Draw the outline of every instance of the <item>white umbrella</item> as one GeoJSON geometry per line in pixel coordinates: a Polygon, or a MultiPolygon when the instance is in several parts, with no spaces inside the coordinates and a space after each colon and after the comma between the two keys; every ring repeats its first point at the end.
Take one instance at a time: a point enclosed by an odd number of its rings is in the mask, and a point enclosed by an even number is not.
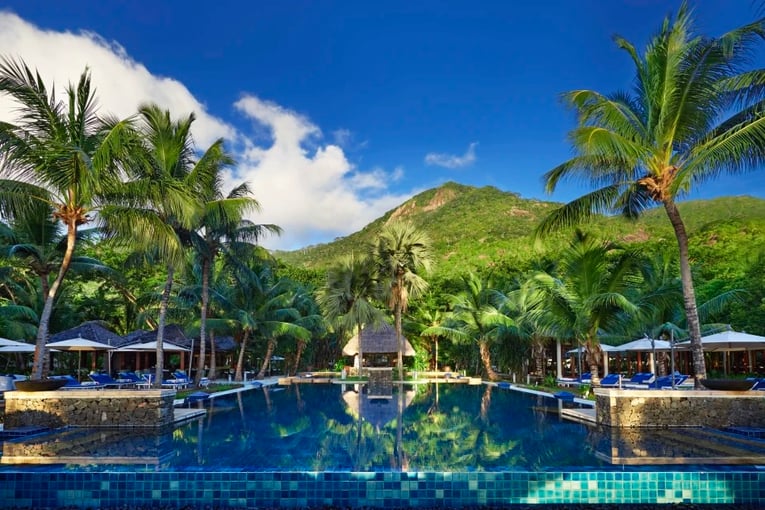
{"type": "Polygon", "coordinates": [[[22,343],[18,342],[17,345],[6,345],[0,346],[0,354],[5,353],[30,353],[35,352],[35,345],[31,344],[22,343]]]}
{"type": "MultiPolygon", "coordinates": [[[[765,349],[765,337],[731,330],[725,331],[701,337],[703,351],[737,351],[765,349]]],[[[690,346],[690,339],[678,344],[678,346],[690,346]]]]}
{"type": "Polygon", "coordinates": [[[670,351],[672,347],[669,341],[645,337],[617,346],[616,345],[616,350],[622,352],[635,352],[639,351],[643,352],[652,351],[670,351]]]}
{"type": "Polygon", "coordinates": [[[46,344],[47,347],[63,351],[90,351],[113,350],[116,348],[114,347],[103,343],[90,340],[80,337],[69,339],[46,344]]]}
{"type": "MultiPolygon", "coordinates": [[[[117,349],[117,352],[129,352],[152,351],[157,351],[157,340],[143,343],[136,343],[123,346],[117,349]]],[[[188,352],[191,350],[165,341],[162,344],[163,351],[168,352],[188,352]]]]}
{"type": "Polygon", "coordinates": [[[114,347],[103,343],[90,340],[80,337],[45,344],[47,348],[63,351],[67,351],[78,352],[78,380],[81,366],[81,357],[79,353],[84,352],[107,351],[116,349],[114,347]]]}
{"type": "MultiPolygon", "coordinates": [[[[617,347],[605,344],[600,344],[600,347],[603,352],[619,352],[622,350],[617,347]]],[[[586,352],[587,350],[585,346],[581,346],[581,347],[570,350],[565,353],[571,355],[577,354],[581,352],[586,352]]]]}
{"type": "Polygon", "coordinates": [[[0,337],[0,347],[22,346],[27,345],[32,345],[21,342],[0,337]]]}

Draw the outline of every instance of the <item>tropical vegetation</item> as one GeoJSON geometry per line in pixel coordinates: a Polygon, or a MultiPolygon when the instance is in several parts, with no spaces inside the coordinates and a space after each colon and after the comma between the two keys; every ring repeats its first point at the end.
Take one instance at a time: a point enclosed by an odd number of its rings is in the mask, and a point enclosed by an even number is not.
{"type": "MultiPolygon", "coordinates": [[[[616,38],[636,66],[635,91],[608,95],[578,90],[565,96],[580,120],[570,134],[575,156],[546,174],[547,188],[553,190],[563,179],[580,178],[598,189],[567,204],[531,200],[490,187],[476,188],[451,182],[420,193],[355,233],[331,243],[271,254],[258,245],[264,234],[279,234],[279,226],[257,223],[257,192],[243,183],[224,190],[223,172],[237,169],[223,139],[202,150],[192,142],[194,114],[165,111],[161,105],[143,105],[133,118],[120,121],[98,113],[88,71],[59,98],[24,62],[6,59],[0,63],[0,91],[23,107],[14,123],[0,123],[0,336],[36,342],[31,376],[41,379],[50,365],[45,344],[49,335],[97,319],[121,335],[145,327],[158,330],[156,380],[162,378],[164,330],[176,324],[196,342],[196,379],[227,369],[238,382],[251,370],[261,378],[283,357],[283,372],[336,369],[347,365],[341,350],[351,336],[384,321],[395,326],[398,376],[405,379],[405,369],[465,371],[492,379],[550,375],[551,345],[586,346],[595,380],[601,363],[600,345],[621,343],[648,334],[697,343],[703,327],[728,326],[765,335],[765,201],[750,197],[726,197],[713,200],[679,200],[720,174],[750,171],[762,164],[765,135],[760,105],[765,75],[746,68],[742,57],[764,33],[761,20],[714,39],[693,35],[690,11],[683,6],[676,17],[668,20],[641,56],[629,42],[616,38]],[[405,336],[419,354],[410,360],[402,357],[405,336]],[[233,348],[220,351],[224,338],[233,348]]],[[[694,375],[704,376],[710,355],[694,350],[694,375]]],[[[21,357],[1,358],[7,368],[28,369],[21,357]]],[[[757,358],[747,371],[762,372],[765,360],[757,358]]]]}

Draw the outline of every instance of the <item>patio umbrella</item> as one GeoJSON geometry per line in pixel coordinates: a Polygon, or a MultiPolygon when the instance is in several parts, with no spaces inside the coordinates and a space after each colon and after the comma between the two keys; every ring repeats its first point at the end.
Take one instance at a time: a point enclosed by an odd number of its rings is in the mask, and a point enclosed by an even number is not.
{"type": "MultiPolygon", "coordinates": [[[[703,350],[712,352],[717,351],[739,351],[765,349],[765,337],[731,330],[725,331],[701,337],[703,350]]],[[[689,344],[691,341],[685,341],[678,344],[679,345],[689,344]]]]}
{"type": "Polygon", "coordinates": [[[668,341],[657,339],[653,339],[648,337],[644,337],[618,346],[616,348],[622,352],[651,352],[651,370],[655,373],[657,373],[655,352],[668,352],[673,350],[672,344],[668,341]]]}
{"type": "Polygon", "coordinates": [[[645,337],[617,346],[616,345],[616,350],[622,352],[632,352],[665,351],[671,351],[671,345],[669,341],[645,337]]]}
{"type": "Polygon", "coordinates": [[[28,345],[32,345],[21,342],[0,337],[0,348],[3,347],[19,346],[28,345]]]}
{"type": "Polygon", "coordinates": [[[31,353],[35,352],[35,345],[31,344],[17,342],[17,345],[4,345],[0,346],[0,354],[5,353],[31,353]]]}
{"type": "Polygon", "coordinates": [[[65,351],[78,352],[78,380],[79,378],[81,363],[81,358],[80,353],[83,352],[108,351],[116,349],[115,348],[107,344],[90,340],[81,337],[77,337],[46,344],[47,348],[55,349],[61,351],[65,351]]]}
{"type": "MultiPolygon", "coordinates": [[[[129,352],[152,351],[156,351],[157,347],[157,341],[155,340],[150,342],[136,343],[125,345],[115,350],[118,352],[129,352]]],[[[189,352],[190,349],[164,341],[162,342],[163,351],[170,352],[189,352]]]]}
{"type": "MultiPolygon", "coordinates": [[[[621,348],[617,347],[606,344],[600,344],[600,347],[603,352],[621,352],[621,348]]],[[[580,346],[580,347],[567,351],[566,354],[571,355],[578,354],[586,351],[586,346],[580,346]]]]}
{"type": "MultiPolygon", "coordinates": [[[[728,357],[727,352],[736,351],[749,351],[749,364],[752,365],[752,356],[751,351],[756,350],[765,349],[765,337],[732,330],[732,329],[701,337],[702,349],[707,352],[723,352],[724,372],[728,374],[728,357]]],[[[678,347],[690,347],[690,339],[677,344],[678,347]]]]}

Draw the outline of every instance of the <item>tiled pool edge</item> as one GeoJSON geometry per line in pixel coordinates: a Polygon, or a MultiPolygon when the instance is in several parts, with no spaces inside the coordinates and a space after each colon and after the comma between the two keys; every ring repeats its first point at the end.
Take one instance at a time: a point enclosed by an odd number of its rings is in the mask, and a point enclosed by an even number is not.
{"type": "Polygon", "coordinates": [[[125,504],[142,505],[164,502],[180,507],[201,508],[213,506],[217,508],[258,507],[306,508],[327,506],[391,508],[396,507],[447,507],[451,508],[521,504],[730,504],[765,505],[765,471],[635,472],[472,472],[468,473],[394,472],[372,473],[331,472],[118,472],[77,473],[60,471],[19,472],[0,472],[0,508],[31,507],[62,507],[79,508],[120,507],[125,504]]]}

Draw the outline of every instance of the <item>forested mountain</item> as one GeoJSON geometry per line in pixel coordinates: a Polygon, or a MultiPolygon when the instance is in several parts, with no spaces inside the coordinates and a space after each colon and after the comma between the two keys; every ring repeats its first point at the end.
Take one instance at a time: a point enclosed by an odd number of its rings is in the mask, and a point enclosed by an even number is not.
{"type": "MultiPolygon", "coordinates": [[[[409,221],[430,236],[436,261],[435,272],[445,276],[503,265],[525,265],[534,259],[553,255],[570,238],[567,232],[557,233],[542,244],[534,243],[532,236],[535,225],[559,203],[522,198],[516,193],[502,191],[490,186],[479,188],[449,182],[439,187],[422,192],[384,215],[357,232],[329,243],[316,245],[289,252],[275,252],[276,257],[288,264],[300,268],[323,271],[342,254],[362,251],[384,225],[399,219],[409,221]]],[[[744,249],[750,253],[765,245],[765,200],[746,196],[738,196],[704,200],[694,200],[681,203],[680,208],[692,239],[710,248],[723,241],[721,235],[728,241],[745,244],[732,247],[736,251],[744,249]]],[[[606,217],[582,227],[600,237],[629,244],[666,245],[663,249],[676,250],[674,236],[664,211],[659,209],[649,212],[635,222],[618,217],[606,217]]]]}

